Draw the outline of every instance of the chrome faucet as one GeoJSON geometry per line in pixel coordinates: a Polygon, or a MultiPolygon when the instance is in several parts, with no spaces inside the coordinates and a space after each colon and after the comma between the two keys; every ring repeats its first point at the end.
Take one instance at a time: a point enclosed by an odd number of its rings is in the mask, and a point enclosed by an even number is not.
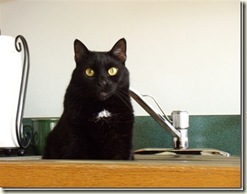
{"type": "Polygon", "coordinates": [[[156,111],[154,107],[147,102],[144,98],[145,95],[140,94],[140,93],[132,88],[130,88],[129,91],[130,96],[151,116],[164,128],[173,136],[173,148],[176,149],[184,149],[188,148],[188,136],[189,118],[188,113],[185,111],[173,111],[171,117],[172,115],[172,120],[170,120],[163,112],[163,115],[162,115],[156,111]]]}

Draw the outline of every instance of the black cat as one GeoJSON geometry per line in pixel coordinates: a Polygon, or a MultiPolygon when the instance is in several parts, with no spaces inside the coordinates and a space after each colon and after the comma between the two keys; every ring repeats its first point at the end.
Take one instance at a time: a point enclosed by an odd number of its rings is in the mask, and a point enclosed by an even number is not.
{"type": "Polygon", "coordinates": [[[44,152],[43,159],[105,159],[128,160],[133,159],[132,150],[132,132],[134,120],[133,110],[129,95],[129,72],[125,66],[126,56],[126,43],[125,39],[120,39],[109,52],[97,52],[89,51],[84,44],[77,40],[74,41],[74,46],[76,67],[73,72],[71,80],[65,94],[64,103],[64,111],[57,125],[50,133],[47,138],[44,152]]]}

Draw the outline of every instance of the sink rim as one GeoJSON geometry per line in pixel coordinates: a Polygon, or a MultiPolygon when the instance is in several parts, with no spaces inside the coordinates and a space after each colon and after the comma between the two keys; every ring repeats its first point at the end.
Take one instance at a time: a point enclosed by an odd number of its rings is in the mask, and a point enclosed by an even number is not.
{"type": "Polygon", "coordinates": [[[143,155],[193,155],[198,156],[203,155],[214,156],[220,156],[229,157],[230,155],[229,153],[221,150],[210,148],[192,148],[182,149],[164,148],[143,148],[134,151],[134,154],[143,155]]]}

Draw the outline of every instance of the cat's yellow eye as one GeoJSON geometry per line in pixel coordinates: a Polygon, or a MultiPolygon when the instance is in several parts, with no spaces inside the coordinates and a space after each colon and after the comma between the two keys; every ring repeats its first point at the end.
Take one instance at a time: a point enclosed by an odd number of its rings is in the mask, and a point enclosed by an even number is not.
{"type": "Polygon", "coordinates": [[[118,72],[118,68],[114,67],[110,67],[112,68],[108,69],[108,74],[111,76],[115,76],[118,72]]]}
{"type": "Polygon", "coordinates": [[[95,75],[95,73],[93,69],[89,68],[87,68],[85,72],[87,76],[91,77],[95,75]]]}

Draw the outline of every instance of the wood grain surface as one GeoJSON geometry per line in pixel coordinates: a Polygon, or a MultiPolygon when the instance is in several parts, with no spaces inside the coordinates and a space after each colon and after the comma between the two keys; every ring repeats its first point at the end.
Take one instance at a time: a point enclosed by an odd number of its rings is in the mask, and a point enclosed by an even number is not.
{"type": "Polygon", "coordinates": [[[157,162],[105,162],[83,161],[61,161],[39,160],[33,161],[24,160],[20,161],[0,161],[0,186],[6,188],[6,187],[11,188],[67,188],[240,188],[241,186],[240,166],[197,165],[188,165],[157,162]]]}

